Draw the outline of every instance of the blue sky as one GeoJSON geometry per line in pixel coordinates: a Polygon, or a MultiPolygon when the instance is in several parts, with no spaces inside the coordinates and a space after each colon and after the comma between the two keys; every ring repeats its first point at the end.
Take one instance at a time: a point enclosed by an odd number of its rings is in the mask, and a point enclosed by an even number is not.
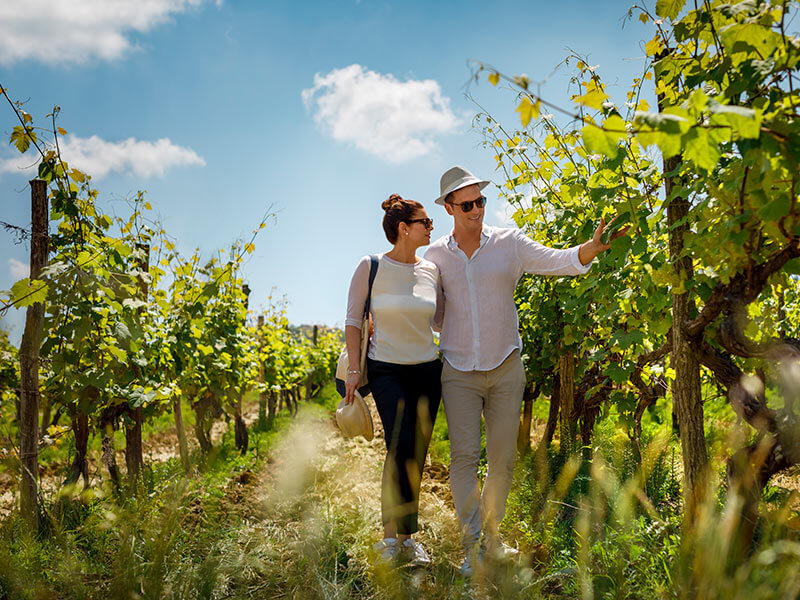
{"type": "MultiPolygon", "coordinates": [[[[571,48],[589,57],[619,101],[643,65],[643,42],[653,37],[651,26],[622,20],[633,0],[594,3],[572,0],[557,2],[381,2],[371,0],[303,3],[232,0],[112,0],[5,0],[0,7],[0,81],[40,124],[55,103],[61,107],[60,125],[71,132],[64,141],[67,160],[93,175],[103,211],[125,215],[125,199],[144,189],[158,217],[184,253],[198,246],[205,257],[250,233],[270,206],[276,216],[259,236],[244,274],[252,289],[251,307],[258,309],[270,294],[287,297],[290,322],[342,325],[350,274],[362,255],[389,249],[380,225],[380,202],[394,192],[424,202],[435,222],[434,238],[449,231],[446,212],[433,204],[442,172],[459,163],[482,177],[500,182],[491,153],[480,147],[481,135],[471,124],[478,109],[465,92],[499,118],[517,127],[514,92],[481,81],[468,87],[470,58],[485,61],[510,74],[526,73],[533,81],[545,80],[571,48]]],[[[29,171],[20,171],[15,149],[0,143],[0,220],[23,226],[29,222],[29,171]]],[[[25,275],[28,249],[3,232],[0,236],[0,290],[25,275]]],[[[568,69],[562,68],[540,88],[544,98],[569,108],[568,69]]],[[[504,210],[490,186],[487,222],[502,225],[504,210]]],[[[24,315],[13,310],[0,323],[18,340],[24,315]]],[[[6,139],[15,123],[11,109],[0,105],[0,130],[6,139]]]]}

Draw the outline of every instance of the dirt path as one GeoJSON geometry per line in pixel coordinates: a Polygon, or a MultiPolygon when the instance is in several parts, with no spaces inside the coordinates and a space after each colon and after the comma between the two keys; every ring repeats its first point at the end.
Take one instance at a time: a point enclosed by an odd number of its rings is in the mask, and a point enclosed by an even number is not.
{"type": "MultiPolygon", "coordinates": [[[[281,518],[291,512],[295,518],[300,510],[318,514],[325,505],[335,506],[338,510],[359,515],[359,519],[367,525],[376,541],[380,536],[380,495],[382,471],[385,454],[384,434],[373,402],[368,398],[367,402],[372,412],[375,434],[374,439],[368,443],[364,438],[346,439],[341,436],[332,417],[326,419],[302,418],[295,422],[274,453],[267,468],[259,476],[259,499],[262,518],[281,518]]],[[[447,465],[427,462],[421,483],[420,524],[419,539],[432,548],[446,538],[449,547],[454,544],[457,527],[448,480],[449,474],[447,465]]]]}
{"type": "Polygon", "coordinates": [[[362,438],[348,440],[341,436],[332,417],[323,418],[302,411],[277,446],[271,450],[268,464],[249,481],[229,492],[231,510],[236,511],[244,524],[238,535],[238,552],[246,554],[259,575],[246,585],[248,594],[273,598],[351,598],[453,598],[464,582],[456,576],[460,557],[456,522],[449,490],[447,467],[440,464],[426,465],[421,485],[420,530],[416,536],[430,552],[434,564],[423,570],[374,568],[370,547],[383,535],[380,523],[380,487],[385,448],[383,434],[377,414],[373,414],[375,437],[370,443],[362,438]]]}

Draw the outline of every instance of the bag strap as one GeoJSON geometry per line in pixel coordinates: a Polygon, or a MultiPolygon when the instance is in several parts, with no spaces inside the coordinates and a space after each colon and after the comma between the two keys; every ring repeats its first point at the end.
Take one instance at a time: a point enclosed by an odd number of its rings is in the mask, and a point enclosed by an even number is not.
{"type": "Polygon", "coordinates": [[[365,304],[364,314],[367,318],[369,315],[371,300],[371,294],[374,281],[377,273],[378,267],[378,259],[377,255],[370,255],[370,269],[368,287],[368,292],[365,304]]]}

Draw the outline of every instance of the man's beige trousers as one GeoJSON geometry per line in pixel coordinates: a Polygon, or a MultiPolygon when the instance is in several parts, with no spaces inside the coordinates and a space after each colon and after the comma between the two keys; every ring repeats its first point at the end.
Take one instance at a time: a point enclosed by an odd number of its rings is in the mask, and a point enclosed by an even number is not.
{"type": "Polygon", "coordinates": [[[488,371],[458,371],[445,360],[442,375],[442,395],[449,432],[451,452],[450,481],[455,508],[461,529],[463,545],[468,551],[478,540],[483,526],[489,535],[495,535],[499,524],[505,514],[505,505],[511,484],[516,456],[516,445],[522,400],[526,378],[519,351],[515,350],[495,369],[488,371]],[[481,416],[485,421],[486,439],[487,473],[482,492],[479,488],[478,468],[481,451],[481,416]]]}

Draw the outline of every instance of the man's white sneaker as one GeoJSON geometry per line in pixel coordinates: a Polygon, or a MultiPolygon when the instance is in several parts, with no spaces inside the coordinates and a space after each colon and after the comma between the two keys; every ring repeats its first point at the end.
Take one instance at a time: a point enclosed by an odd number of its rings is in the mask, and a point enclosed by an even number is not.
{"type": "Polygon", "coordinates": [[[389,566],[395,563],[400,549],[396,538],[384,538],[373,545],[372,548],[376,555],[375,564],[389,566]]]}
{"type": "Polygon", "coordinates": [[[481,544],[481,547],[485,554],[495,560],[513,560],[518,558],[520,554],[519,550],[495,539],[493,540],[487,537],[484,537],[481,544]]]}
{"type": "Polygon", "coordinates": [[[403,542],[401,551],[411,564],[422,567],[427,566],[431,563],[431,560],[424,548],[419,542],[410,538],[403,542]]]}
{"type": "Polygon", "coordinates": [[[480,546],[476,544],[472,549],[465,551],[465,559],[459,570],[460,575],[465,578],[469,578],[473,576],[475,568],[484,560],[484,549],[480,546]]]}

